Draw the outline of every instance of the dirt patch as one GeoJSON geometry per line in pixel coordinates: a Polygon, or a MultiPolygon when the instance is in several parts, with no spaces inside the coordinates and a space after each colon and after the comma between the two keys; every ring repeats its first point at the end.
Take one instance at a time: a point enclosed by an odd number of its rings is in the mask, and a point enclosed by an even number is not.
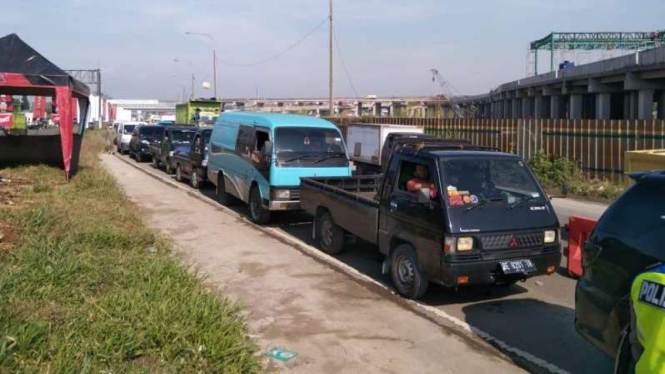
{"type": "Polygon", "coordinates": [[[14,248],[19,238],[19,234],[18,229],[7,220],[0,220],[0,251],[8,251],[14,248]]]}

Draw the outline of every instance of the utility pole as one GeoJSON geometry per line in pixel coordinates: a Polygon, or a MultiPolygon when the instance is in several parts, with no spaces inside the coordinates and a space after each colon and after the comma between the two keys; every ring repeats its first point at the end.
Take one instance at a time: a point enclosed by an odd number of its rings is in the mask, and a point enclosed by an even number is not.
{"type": "Polygon", "coordinates": [[[195,91],[194,93],[195,87],[195,76],[196,75],[192,74],[191,81],[191,87],[190,100],[194,100],[195,96],[195,91]]]}
{"type": "Polygon", "coordinates": [[[217,76],[216,65],[217,67],[216,60],[217,62],[216,55],[216,45],[214,39],[210,34],[193,32],[186,31],[185,34],[188,35],[195,35],[204,36],[210,39],[211,42],[213,47],[213,87],[215,99],[218,100],[217,93],[217,76]]]}
{"type": "Polygon", "coordinates": [[[333,22],[333,0],[329,0],[329,5],[330,9],[329,14],[330,32],[329,39],[329,107],[330,117],[334,116],[334,102],[333,94],[334,96],[333,83],[333,22]]]}

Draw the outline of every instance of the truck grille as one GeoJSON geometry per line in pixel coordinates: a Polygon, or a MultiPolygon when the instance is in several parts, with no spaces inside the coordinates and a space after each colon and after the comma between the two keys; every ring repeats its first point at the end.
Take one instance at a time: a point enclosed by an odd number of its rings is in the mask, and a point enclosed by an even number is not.
{"type": "Polygon", "coordinates": [[[299,200],[300,198],[300,189],[298,188],[294,188],[296,189],[290,189],[290,199],[293,200],[299,200]]]}
{"type": "Polygon", "coordinates": [[[513,236],[517,242],[517,248],[534,247],[543,245],[543,233],[526,233],[528,234],[502,235],[485,236],[480,238],[482,249],[488,250],[509,249],[511,248],[511,241],[513,236]]]}

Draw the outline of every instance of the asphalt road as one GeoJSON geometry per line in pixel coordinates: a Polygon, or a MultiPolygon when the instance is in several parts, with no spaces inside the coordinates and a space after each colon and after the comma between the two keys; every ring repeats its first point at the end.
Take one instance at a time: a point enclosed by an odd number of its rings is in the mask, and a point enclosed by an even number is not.
{"type": "MultiPolygon", "coordinates": [[[[566,274],[564,256],[560,270],[553,275],[534,278],[508,287],[482,288],[462,288],[458,290],[451,290],[435,285],[431,286],[427,295],[419,302],[437,308],[497,338],[514,347],[538,357],[570,373],[612,373],[613,361],[578,335],[573,326],[575,301],[574,297],[575,281],[566,274]]],[[[382,256],[373,246],[365,243],[358,243],[351,246],[337,258],[361,272],[391,287],[390,277],[381,274],[382,256]]],[[[312,246],[311,237],[311,218],[302,213],[283,213],[274,215],[272,226],[312,246]]],[[[594,218],[600,217],[605,209],[605,205],[568,199],[554,199],[552,202],[562,226],[572,214],[594,218]]],[[[201,193],[214,199],[214,189],[212,185],[202,189],[201,193]]],[[[231,208],[245,214],[246,206],[239,204],[231,208]]],[[[140,166],[149,170],[153,169],[150,164],[144,163],[140,166]]]]}

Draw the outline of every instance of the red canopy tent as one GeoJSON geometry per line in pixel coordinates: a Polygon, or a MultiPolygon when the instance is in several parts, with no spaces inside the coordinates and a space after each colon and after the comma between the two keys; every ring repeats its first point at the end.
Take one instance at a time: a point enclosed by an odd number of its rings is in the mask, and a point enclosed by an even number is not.
{"type": "Polygon", "coordinates": [[[11,134],[0,137],[0,165],[32,163],[43,163],[63,165],[67,179],[77,170],[81,142],[89,104],[89,88],[83,83],[75,79],[41,55],[22,40],[15,33],[0,38],[0,94],[11,95],[29,95],[54,97],[55,108],[59,117],[59,135],[49,135],[11,134]],[[75,127],[74,120],[76,114],[71,106],[77,100],[81,117],[75,127]]]}

